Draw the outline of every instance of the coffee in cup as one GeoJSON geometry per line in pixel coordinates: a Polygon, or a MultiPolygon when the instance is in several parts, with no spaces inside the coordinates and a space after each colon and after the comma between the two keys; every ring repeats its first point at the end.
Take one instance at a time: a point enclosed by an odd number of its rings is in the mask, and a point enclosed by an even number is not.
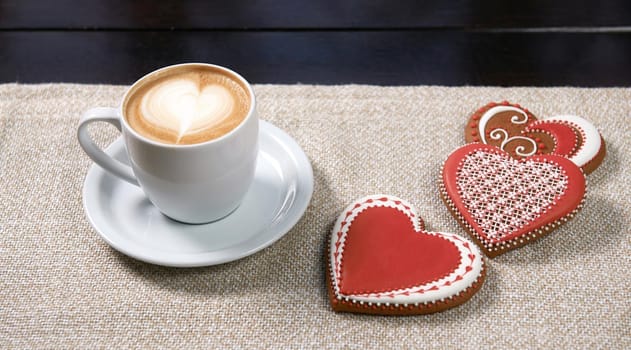
{"type": "Polygon", "coordinates": [[[117,177],[141,188],[152,203],[165,215],[177,221],[194,224],[211,222],[229,215],[241,202],[253,181],[258,155],[258,115],[256,111],[256,99],[252,88],[244,78],[229,69],[215,65],[199,63],[189,63],[165,67],[150,73],[140,79],[130,87],[124,95],[119,108],[98,107],[86,111],[79,122],[77,134],[79,142],[87,154],[99,165],[117,177]],[[87,126],[97,122],[105,122],[116,126],[121,132],[131,167],[108,155],[93,141],[87,126]]]}
{"type": "Polygon", "coordinates": [[[138,133],[152,140],[169,144],[196,144],[219,138],[232,130],[242,122],[250,110],[251,100],[247,88],[239,79],[228,72],[212,66],[202,65],[184,65],[175,69],[167,70],[149,77],[133,87],[123,108],[125,117],[130,126],[138,133]]]}

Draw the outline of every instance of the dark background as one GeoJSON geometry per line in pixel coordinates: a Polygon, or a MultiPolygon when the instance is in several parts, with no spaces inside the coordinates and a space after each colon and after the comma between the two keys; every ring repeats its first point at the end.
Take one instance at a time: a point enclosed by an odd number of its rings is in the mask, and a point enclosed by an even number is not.
{"type": "Polygon", "coordinates": [[[90,0],[86,1],[0,0],[0,82],[38,83],[43,82],[67,82],[129,84],[147,72],[165,65],[193,61],[220,64],[238,71],[253,83],[278,83],[412,85],[425,84],[457,85],[594,86],[631,86],[631,0],[576,1],[444,0],[440,1],[390,0],[359,1],[355,0],[298,0],[210,1],[90,0]]]}

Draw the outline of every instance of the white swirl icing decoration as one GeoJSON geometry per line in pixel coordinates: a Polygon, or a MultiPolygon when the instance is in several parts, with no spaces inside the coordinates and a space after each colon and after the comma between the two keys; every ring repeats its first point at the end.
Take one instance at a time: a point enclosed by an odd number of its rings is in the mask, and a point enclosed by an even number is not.
{"type": "Polygon", "coordinates": [[[511,142],[521,140],[526,141],[532,145],[532,151],[525,153],[526,147],[520,145],[515,148],[516,155],[524,157],[530,156],[535,154],[537,150],[537,146],[536,142],[532,139],[527,137],[522,136],[518,136],[508,137],[508,134],[506,130],[500,128],[492,130],[489,135],[491,139],[501,141],[500,149],[505,150],[506,145],[511,142]]]}
{"type": "Polygon", "coordinates": [[[178,141],[185,135],[214,126],[230,115],[235,105],[234,97],[224,86],[216,84],[207,85],[200,89],[199,84],[191,79],[181,78],[179,79],[170,79],[154,86],[142,99],[140,108],[144,119],[151,124],[174,131],[178,136],[178,141]]]}
{"type": "MultiPolygon", "coordinates": [[[[495,106],[485,112],[480,119],[479,126],[479,134],[483,143],[487,144],[485,129],[488,122],[496,115],[503,112],[510,111],[517,113],[510,118],[511,123],[520,125],[528,123],[528,115],[522,110],[518,108],[510,106],[495,106]]],[[[527,137],[521,136],[517,136],[509,137],[508,132],[500,127],[490,132],[490,138],[497,141],[501,140],[500,148],[504,151],[506,145],[511,142],[519,140],[527,141],[534,146],[531,152],[525,152],[526,148],[523,146],[517,146],[515,149],[515,153],[520,156],[524,157],[532,155],[537,152],[537,145],[535,141],[527,137]]]]}
{"type": "Polygon", "coordinates": [[[518,109],[515,109],[521,113],[521,116],[520,115],[516,115],[511,117],[511,122],[514,124],[525,124],[528,120],[528,116],[522,111],[518,109]],[[522,116],[524,118],[522,119],[521,119],[522,116]]]}
{"type": "Polygon", "coordinates": [[[590,122],[578,116],[570,115],[561,115],[544,119],[550,121],[558,121],[571,123],[578,127],[579,131],[582,135],[582,144],[578,151],[569,159],[577,165],[577,166],[582,167],[594,158],[598,153],[601,147],[601,137],[596,127],[590,122]]]}
{"type": "MultiPolygon", "coordinates": [[[[510,106],[496,106],[491,108],[484,113],[480,119],[479,126],[479,132],[482,142],[486,144],[485,131],[486,125],[492,117],[493,117],[497,114],[507,111],[512,111],[518,114],[511,117],[511,123],[516,124],[526,124],[528,120],[528,115],[522,110],[518,108],[510,106]]],[[[506,134],[508,136],[506,131],[500,128],[493,130],[503,130],[506,134]]]]}

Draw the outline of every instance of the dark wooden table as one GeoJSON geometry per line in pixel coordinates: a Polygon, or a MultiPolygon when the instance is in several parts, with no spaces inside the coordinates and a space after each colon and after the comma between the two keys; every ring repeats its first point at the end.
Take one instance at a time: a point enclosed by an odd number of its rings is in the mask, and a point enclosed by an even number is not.
{"type": "Polygon", "coordinates": [[[0,82],[65,82],[129,84],[145,73],[164,65],[194,61],[215,63],[233,68],[254,83],[279,83],[413,85],[424,84],[458,85],[597,86],[631,86],[631,0],[596,1],[544,0],[527,1],[485,0],[452,0],[448,1],[386,0],[363,1],[353,0],[154,1],[146,0],[92,0],[82,1],[0,0],[0,82]]]}

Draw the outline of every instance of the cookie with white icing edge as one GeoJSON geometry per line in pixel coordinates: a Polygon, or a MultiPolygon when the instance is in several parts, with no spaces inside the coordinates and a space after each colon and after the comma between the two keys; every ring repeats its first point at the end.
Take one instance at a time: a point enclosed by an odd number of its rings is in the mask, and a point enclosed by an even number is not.
{"type": "Polygon", "coordinates": [[[465,129],[465,141],[469,143],[473,142],[487,144],[498,147],[518,159],[534,155],[551,154],[562,156],[571,160],[587,174],[596,169],[604,159],[606,151],[605,144],[601,135],[593,124],[581,117],[570,115],[562,115],[539,120],[527,109],[517,104],[513,104],[507,101],[497,103],[492,102],[484,106],[471,115],[465,129]]]}
{"type": "Polygon", "coordinates": [[[586,189],[586,181],[582,171],[578,166],[566,158],[554,155],[537,155],[518,160],[512,157],[506,152],[494,146],[473,143],[458,148],[448,157],[443,166],[440,184],[442,197],[449,209],[486,255],[492,258],[536,240],[548,234],[572,218],[583,205],[586,189]]]}
{"type": "Polygon", "coordinates": [[[542,119],[546,122],[571,125],[580,136],[581,141],[577,146],[577,150],[568,158],[573,162],[583,169],[586,174],[593,172],[604,160],[606,153],[606,146],[603,138],[596,127],[592,123],[581,117],[573,115],[561,115],[542,119]]]}
{"type": "Polygon", "coordinates": [[[391,315],[405,315],[433,313],[460,305],[472,297],[483,284],[485,271],[482,255],[476,245],[456,234],[425,231],[424,224],[415,208],[404,200],[388,195],[374,195],[361,198],[350,204],[339,216],[332,230],[330,243],[327,250],[328,270],[327,280],[331,305],[335,311],[391,315]]]}

